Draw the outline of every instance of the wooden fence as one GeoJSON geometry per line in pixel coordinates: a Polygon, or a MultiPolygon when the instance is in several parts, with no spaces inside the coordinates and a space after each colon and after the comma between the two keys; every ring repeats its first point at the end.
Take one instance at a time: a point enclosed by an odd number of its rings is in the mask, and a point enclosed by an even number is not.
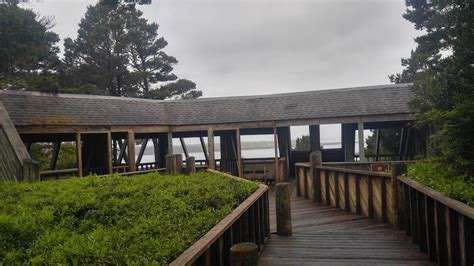
{"type": "Polygon", "coordinates": [[[411,236],[414,243],[418,244],[422,251],[428,252],[430,259],[437,262],[441,265],[474,265],[474,209],[462,203],[444,196],[440,193],[417,182],[406,176],[400,176],[396,166],[391,173],[384,173],[332,167],[318,165],[313,167],[308,163],[297,163],[296,167],[297,187],[297,195],[322,203],[326,205],[359,214],[377,221],[391,224],[396,229],[402,229],[406,231],[407,236],[411,236]]]}
{"type": "Polygon", "coordinates": [[[406,176],[398,176],[398,195],[400,228],[405,230],[407,235],[412,237],[413,242],[419,245],[421,250],[427,252],[431,260],[436,261],[441,265],[474,265],[474,209],[460,202],[447,197],[436,191],[417,182],[406,176]]]}
{"type": "MultiPolygon", "coordinates": [[[[261,251],[270,233],[268,188],[265,184],[261,186],[248,198],[237,207],[232,213],[228,215],[171,263],[170,265],[230,265],[230,249],[233,244],[244,242],[252,242],[256,243],[261,251]]],[[[227,177],[244,180],[233,176],[225,174],[227,177]]],[[[220,172],[212,170],[207,170],[211,172],[221,173],[220,172]]]]}

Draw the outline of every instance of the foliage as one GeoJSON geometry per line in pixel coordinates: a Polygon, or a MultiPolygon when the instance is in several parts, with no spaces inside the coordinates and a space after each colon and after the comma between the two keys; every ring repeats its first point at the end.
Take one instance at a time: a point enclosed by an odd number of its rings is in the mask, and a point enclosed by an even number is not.
{"type": "MultiPolygon", "coordinates": [[[[399,153],[400,137],[400,128],[384,128],[379,131],[379,154],[385,154],[396,155],[399,153]]],[[[376,134],[375,130],[372,130],[373,134],[367,137],[366,142],[367,146],[366,151],[366,155],[376,155],[376,134]]]]}
{"type": "Polygon", "coordinates": [[[15,89],[31,88],[35,90],[44,91],[58,91],[58,79],[54,73],[59,64],[57,41],[59,41],[58,35],[50,30],[53,26],[52,19],[47,17],[42,17],[29,10],[18,7],[17,1],[10,1],[6,4],[0,4],[0,88],[15,89]]]}
{"type": "Polygon", "coordinates": [[[464,176],[456,176],[456,171],[439,162],[433,161],[420,161],[413,165],[410,165],[408,171],[408,175],[414,179],[442,193],[447,196],[465,203],[474,208],[474,181],[465,180],[464,176]]]}
{"type": "Polygon", "coordinates": [[[411,109],[418,114],[417,119],[418,125],[429,125],[434,133],[432,139],[432,156],[440,163],[452,169],[455,176],[463,175],[467,178],[474,176],[474,113],[473,109],[474,101],[474,2],[462,0],[447,1],[435,0],[431,1],[423,0],[407,0],[407,11],[403,16],[414,24],[416,29],[423,31],[423,34],[415,39],[418,44],[416,50],[411,52],[411,57],[407,59],[402,59],[402,64],[405,68],[402,73],[390,76],[391,81],[399,83],[406,82],[413,82],[414,97],[411,103],[411,109]]]}
{"type": "MultiPolygon", "coordinates": [[[[30,150],[30,155],[32,158],[40,163],[40,171],[50,170],[50,164],[52,156],[53,144],[51,143],[33,143],[30,150]]],[[[69,169],[77,167],[76,154],[76,147],[75,143],[63,142],[60,147],[60,149],[56,166],[56,169],[69,169]]]]}
{"type": "MultiPolygon", "coordinates": [[[[179,79],[173,72],[173,66],[177,64],[177,59],[166,54],[163,50],[167,45],[166,39],[158,36],[158,24],[149,22],[143,17],[143,13],[132,4],[119,4],[119,1],[107,0],[89,7],[79,26],[78,35],[75,40],[68,38],[64,40],[64,57],[61,61],[58,56],[60,51],[57,45],[59,39],[58,35],[50,30],[54,25],[52,17],[41,17],[30,10],[19,7],[17,0],[9,0],[4,4],[0,3],[0,61],[0,89],[21,89],[38,91],[135,97],[158,99],[192,99],[202,96],[202,91],[197,90],[194,82],[184,79],[179,79]]],[[[151,0],[143,0],[138,4],[149,4],[151,0]]]]}
{"type": "Polygon", "coordinates": [[[32,183],[0,183],[0,264],[147,264],[168,264],[230,212],[257,188],[257,184],[230,179],[220,174],[200,173],[190,176],[163,176],[153,173],[134,177],[112,176],[104,178],[95,177],[77,178],[69,180],[32,183]]]}
{"type": "Polygon", "coordinates": [[[70,91],[88,94],[99,94],[117,96],[139,97],[155,99],[178,98],[196,98],[202,96],[202,92],[196,89],[196,84],[190,80],[180,79],[172,72],[177,59],[166,54],[163,50],[168,44],[164,38],[158,36],[158,24],[149,22],[143,17],[143,13],[132,6],[110,3],[100,4],[89,6],[85,15],[79,25],[78,35],[76,39],[65,39],[65,52],[64,67],[61,72],[63,77],[63,86],[70,91]]]}
{"type": "Polygon", "coordinates": [[[310,150],[311,149],[310,144],[310,140],[309,135],[302,135],[302,136],[297,138],[296,141],[295,150],[306,151],[310,150]]]}

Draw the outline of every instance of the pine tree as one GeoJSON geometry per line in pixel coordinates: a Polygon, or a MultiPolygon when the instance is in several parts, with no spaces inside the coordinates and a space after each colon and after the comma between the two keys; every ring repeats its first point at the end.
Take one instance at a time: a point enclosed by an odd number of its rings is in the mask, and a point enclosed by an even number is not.
{"type": "Polygon", "coordinates": [[[419,125],[430,125],[437,131],[433,136],[433,147],[437,159],[450,166],[459,174],[470,176],[474,176],[474,5],[473,1],[459,0],[448,1],[440,0],[408,0],[405,18],[414,24],[416,29],[423,31],[423,35],[415,39],[418,45],[412,53],[410,58],[402,60],[402,64],[405,68],[402,73],[389,76],[393,82],[413,82],[414,97],[410,105],[413,111],[417,113],[417,121],[419,125]]]}
{"type": "Polygon", "coordinates": [[[25,89],[47,91],[58,91],[58,85],[55,73],[59,64],[57,43],[59,39],[58,35],[50,30],[53,25],[53,19],[37,15],[32,11],[18,7],[18,1],[10,0],[0,5],[0,87],[8,89],[25,89]]]}
{"type": "Polygon", "coordinates": [[[144,14],[133,6],[121,5],[114,0],[93,6],[89,6],[85,17],[79,25],[77,40],[65,39],[65,57],[64,62],[65,68],[63,72],[65,87],[76,88],[73,92],[149,98],[155,99],[178,98],[196,98],[202,95],[201,91],[196,90],[196,86],[193,82],[186,80],[178,80],[177,76],[172,73],[173,67],[177,62],[176,58],[166,54],[163,50],[167,45],[166,39],[158,36],[158,24],[149,22],[141,16],[144,14]]]}

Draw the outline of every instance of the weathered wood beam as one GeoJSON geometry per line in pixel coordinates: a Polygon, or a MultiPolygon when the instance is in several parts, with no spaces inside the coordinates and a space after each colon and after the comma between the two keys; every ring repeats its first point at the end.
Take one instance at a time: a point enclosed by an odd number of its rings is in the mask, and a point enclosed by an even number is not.
{"type": "Polygon", "coordinates": [[[149,139],[143,139],[142,142],[139,153],[138,155],[136,164],[140,164],[145,151],[148,143],[149,139]]]}
{"type": "Polygon", "coordinates": [[[129,171],[131,172],[135,172],[136,170],[135,151],[135,135],[133,131],[129,131],[127,135],[127,141],[129,160],[129,171]]]}
{"type": "Polygon", "coordinates": [[[279,166],[278,145],[278,138],[277,129],[278,128],[274,127],[274,144],[275,162],[275,181],[277,182],[281,182],[284,180],[281,180],[281,174],[279,170],[279,166]]]}
{"type": "Polygon", "coordinates": [[[207,148],[203,137],[200,137],[200,141],[201,145],[204,155],[206,161],[208,161],[209,160],[207,148]]]}
{"type": "Polygon", "coordinates": [[[184,138],[180,137],[179,139],[185,156],[186,159],[187,157],[188,159],[189,155],[186,144],[184,138]]]}
{"type": "Polygon", "coordinates": [[[158,139],[154,138],[152,140],[153,144],[154,154],[155,164],[155,168],[159,168],[160,160],[160,145],[158,139]]]}
{"type": "Polygon", "coordinates": [[[107,135],[107,159],[106,157],[107,163],[107,172],[108,174],[112,174],[113,172],[113,162],[112,147],[112,136],[111,132],[108,132],[107,135]]]}
{"type": "Polygon", "coordinates": [[[310,145],[311,151],[316,151],[320,150],[320,145],[321,147],[320,140],[320,126],[318,125],[310,125],[309,127],[309,131],[310,145]]]}
{"type": "Polygon", "coordinates": [[[376,129],[376,156],[375,160],[378,161],[379,161],[379,157],[380,143],[380,133],[381,129],[376,129]]]}
{"type": "Polygon", "coordinates": [[[60,150],[61,145],[61,141],[57,141],[59,142],[54,142],[53,145],[52,155],[50,163],[50,170],[55,170],[56,168],[58,158],[60,150]]]}
{"type": "Polygon", "coordinates": [[[174,154],[173,145],[173,136],[171,132],[168,132],[167,135],[167,155],[169,155],[174,154]]]}
{"type": "Polygon", "coordinates": [[[122,160],[126,160],[124,161],[128,164],[129,159],[127,154],[127,150],[128,144],[127,142],[123,142],[122,140],[119,140],[117,141],[119,145],[120,151],[118,158],[117,164],[121,164],[122,160]]]}
{"type": "Polygon", "coordinates": [[[237,128],[236,131],[236,140],[237,156],[238,172],[238,176],[242,178],[244,177],[243,170],[242,156],[241,147],[241,139],[240,128],[237,128]]]}
{"type": "Polygon", "coordinates": [[[364,144],[364,126],[363,122],[359,122],[358,125],[358,136],[359,144],[358,142],[359,148],[359,161],[362,162],[366,162],[364,144]]]}
{"type": "Polygon", "coordinates": [[[82,133],[78,132],[76,134],[76,157],[78,172],[78,176],[81,177],[83,176],[83,172],[82,155],[82,147],[81,134],[82,133]]]}
{"type": "Polygon", "coordinates": [[[212,127],[209,127],[208,130],[208,150],[209,154],[208,159],[208,168],[211,169],[215,169],[215,158],[214,139],[214,133],[212,127]]]}

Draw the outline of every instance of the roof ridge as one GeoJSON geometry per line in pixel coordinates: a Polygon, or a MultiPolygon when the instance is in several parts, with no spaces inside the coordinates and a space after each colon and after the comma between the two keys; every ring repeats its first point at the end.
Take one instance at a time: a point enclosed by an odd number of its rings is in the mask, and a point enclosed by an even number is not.
{"type": "Polygon", "coordinates": [[[293,92],[276,93],[272,94],[254,95],[211,97],[207,97],[195,99],[177,100],[159,100],[140,98],[102,95],[86,94],[79,94],[59,93],[17,90],[0,90],[0,94],[33,96],[52,97],[68,98],[89,99],[99,99],[120,100],[129,101],[148,102],[171,103],[183,103],[193,101],[208,101],[223,100],[246,99],[269,98],[274,97],[303,95],[311,93],[342,92],[353,91],[372,90],[390,88],[409,87],[413,83],[403,83],[401,84],[390,84],[380,85],[364,86],[352,87],[336,88],[313,90],[293,92]]]}

